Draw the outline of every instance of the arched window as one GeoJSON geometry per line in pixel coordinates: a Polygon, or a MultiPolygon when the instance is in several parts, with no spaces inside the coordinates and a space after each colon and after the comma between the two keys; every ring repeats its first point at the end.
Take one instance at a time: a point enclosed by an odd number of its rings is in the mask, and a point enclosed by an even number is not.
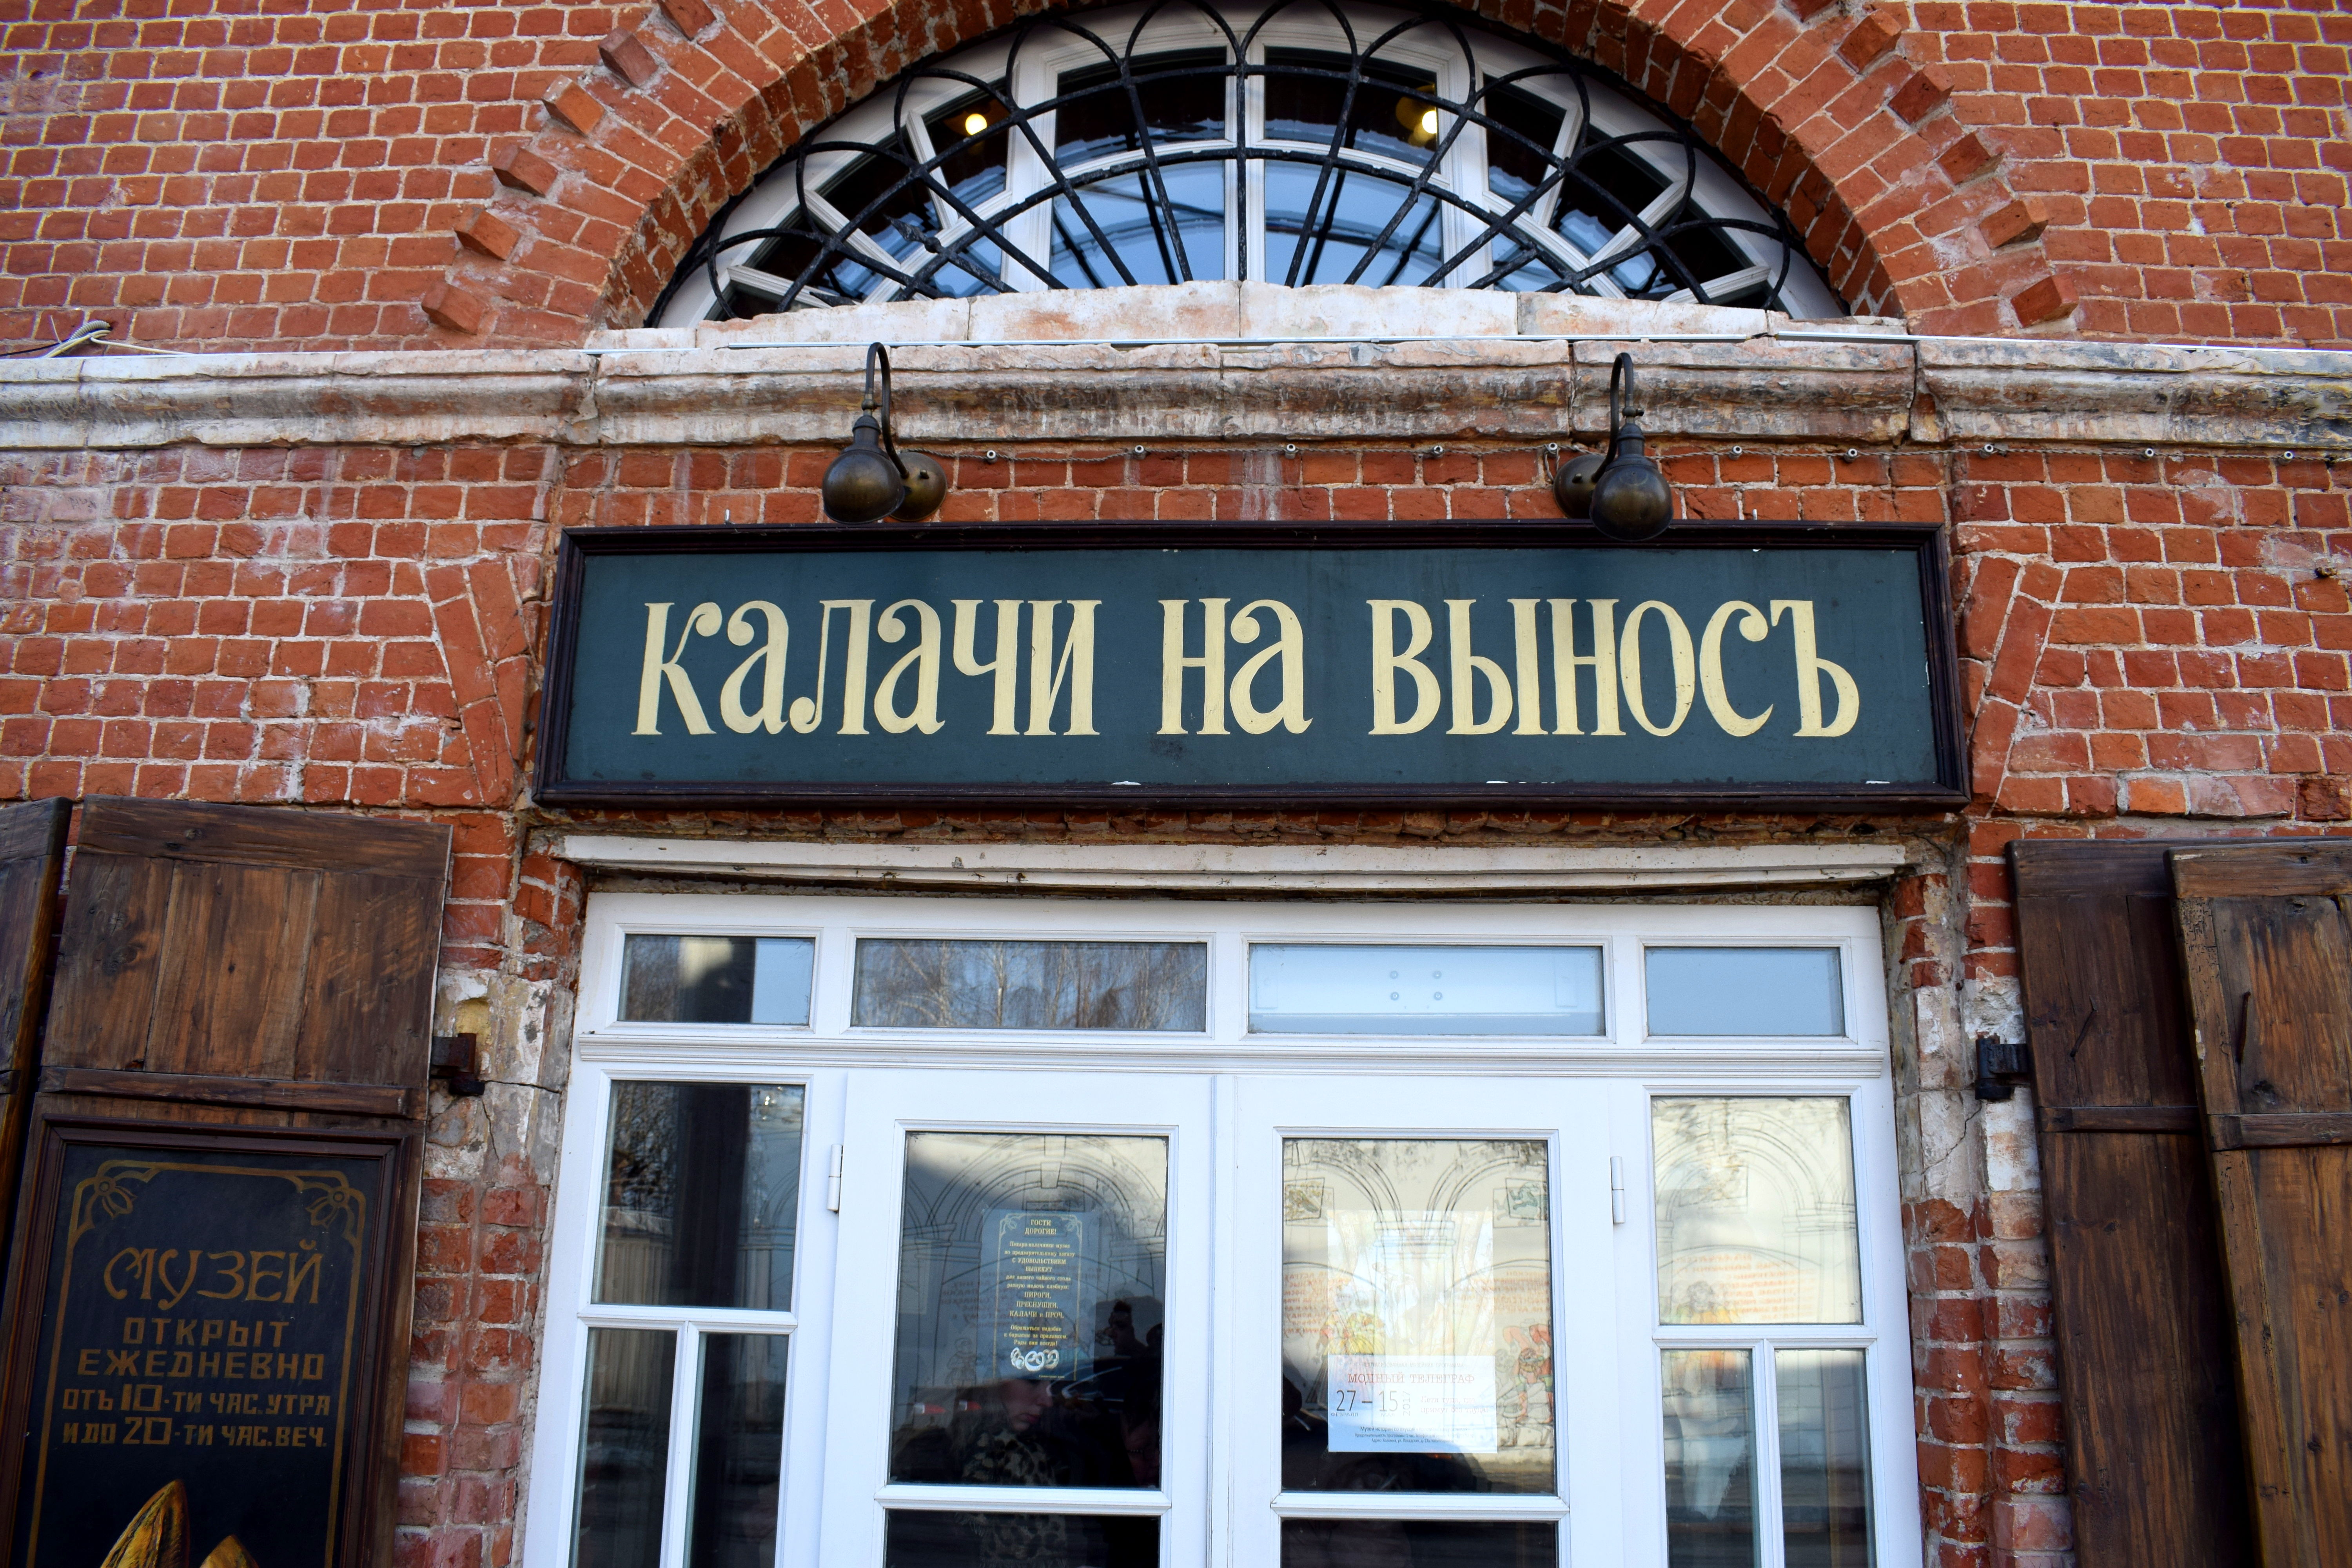
{"type": "Polygon", "coordinates": [[[693,247],[653,314],[660,326],[867,301],[1239,279],[1279,283],[1477,288],[1767,308],[1809,318],[1844,312],[1788,226],[1688,130],[1590,68],[1444,16],[1310,0],[1238,5],[1166,1],[1035,18],[977,45],[920,65],[803,140],[726,209],[693,247]]]}

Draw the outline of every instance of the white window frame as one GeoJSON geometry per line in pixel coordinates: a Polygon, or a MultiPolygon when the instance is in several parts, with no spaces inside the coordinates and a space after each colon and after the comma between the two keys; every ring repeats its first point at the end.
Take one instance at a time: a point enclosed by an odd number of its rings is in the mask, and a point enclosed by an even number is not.
{"type": "MultiPolygon", "coordinates": [[[[874,1397],[833,1354],[838,1312],[870,1310],[835,1271],[842,1243],[825,1178],[866,1069],[1180,1073],[1209,1079],[1220,1163],[1206,1253],[1220,1279],[1248,1277],[1239,1252],[1255,1246],[1240,1184],[1243,1092],[1283,1079],[1446,1079],[1449,1102],[1488,1079],[1571,1079],[1600,1099],[1608,1153],[1622,1163],[1626,1210],[1605,1258],[1617,1349],[1614,1395],[1574,1410],[1559,1395],[1563,1560],[1664,1565],[1665,1536],[1659,1351],[1676,1346],[1852,1345],[1866,1349],[1871,1498],[1879,1568],[1916,1568],[1921,1549],[1889,1030],[1877,910],[1865,905],[1655,903],[1235,901],[792,893],[593,893],[586,911],[573,1065],[551,1228],[547,1319],[523,1553],[525,1568],[569,1568],[588,1326],[650,1326],[790,1332],[778,1568],[880,1568],[823,1559],[832,1401],[874,1397]],[[1663,1328],[1658,1324],[1649,1100],[1655,1095],[1846,1096],[1852,1107],[1864,1321],[1825,1328],[1663,1328]],[[590,1300],[612,1083],[625,1079],[804,1085],[803,1170],[792,1312],[596,1307],[590,1300]],[[1199,1033],[897,1029],[850,1024],[855,945],[860,936],[1199,942],[1207,944],[1207,1027],[1199,1033]],[[1248,1031],[1247,948],[1255,942],[1600,946],[1603,956],[1603,1030],[1592,1037],[1253,1035],[1248,1031]],[[1643,953],[1654,945],[1837,947],[1846,1033],[1836,1037],[1652,1039],[1645,1032],[1643,953]],[[622,944],[632,931],[813,938],[811,1022],[805,1026],[647,1024],[619,1019],[622,944]]],[[[1235,1510],[1264,1510],[1279,1481],[1239,1473],[1253,1444],[1213,1427],[1204,1479],[1211,1565],[1230,1568],[1235,1510]]],[[[1237,1371],[1268,1352],[1236,1294],[1218,1287],[1208,1322],[1213,1427],[1254,1408],[1237,1371]]],[[[1591,1259],[1568,1256],[1565,1211],[1611,1201],[1588,1160],[1570,1162],[1555,1138],[1555,1331],[1570,1317],[1568,1291],[1591,1286],[1591,1259]]],[[[678,1354],[664,1563],[682,1563],[696,1370],[688,1338],[678,1354]]],[[[1767,1568],[1780,1564],[1769,1366],[1756,1373],[1756,1502],[1767,1568]]],[[[1285,1112],[1283,1127],[1405,1126],[1410,1109],[1387,1117],[1360,1108],[1331,1121],[1285,1112]]],[[[1426,1135],[1471,1134],[1521,1121],[1507,1091],[1475,1128],[1440,1117],[1426,1135]]],[[[1344,1506],[1288,1498],[1276,1513],[1344,1506]]]]}

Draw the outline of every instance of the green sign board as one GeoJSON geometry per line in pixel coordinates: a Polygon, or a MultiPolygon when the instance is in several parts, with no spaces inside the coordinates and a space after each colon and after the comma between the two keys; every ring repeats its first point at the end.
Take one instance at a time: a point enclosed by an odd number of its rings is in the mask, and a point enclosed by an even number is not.
{"type": "Polygon", "coordinates": [[[1612,545],[1581,524],[1448,523],[574,529],[562,542],[538,791],[550,803],[961,801],[1401,806],[1414,804],[1949,805],[1963,799],[1956,678],[1940,535],[1932,525],[1685,524],[1651,545],[1612,545]]]}

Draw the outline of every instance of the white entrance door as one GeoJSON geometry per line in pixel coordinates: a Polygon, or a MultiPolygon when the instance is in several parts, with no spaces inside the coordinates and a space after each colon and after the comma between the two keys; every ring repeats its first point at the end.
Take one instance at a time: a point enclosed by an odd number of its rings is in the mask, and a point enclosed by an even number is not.
{"type": "Polygon", "coordinates": [[[1204,1563],[1207,1542],[1213,1166],[1210,1079],[1154,1074],[901,1070],[851,1074],[841,1176],[837,1315],[829,1402],[822,1563],[954,1568],[979,1563],[1204,1563]]]}
{"type": "Polygon", "coordinates": [[[1484,1568],[1558,1568],[1574,1549],[1582,1561],[1618,1561],[1618,1426],[1607,1086],[1553,1079],[1332,1077],[1261,1077],[1241,1080],[1232,1341],[1239,1348],[1232,1468],[1232,1562],[1315,1568],[1391,1562],[1484,1568]]]}

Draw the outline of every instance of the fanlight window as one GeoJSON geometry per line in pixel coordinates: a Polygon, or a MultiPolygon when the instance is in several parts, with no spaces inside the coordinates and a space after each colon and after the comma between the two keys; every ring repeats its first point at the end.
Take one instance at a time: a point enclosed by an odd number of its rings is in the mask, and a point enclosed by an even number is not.
{"type": "Polygon", "coordinates": [[[1788,228],[1692,133],[1586,67],[1443,16],[1298,0],[1256,8],[1181,2],[1034,18],[979,45],[921,65],[804,140],[725,210],[692,250],[655,312],[660,325],[868,301],[1222,279],[1496,289],[1768,308],[1811,318],[1844,313],[1788,228]]]}

